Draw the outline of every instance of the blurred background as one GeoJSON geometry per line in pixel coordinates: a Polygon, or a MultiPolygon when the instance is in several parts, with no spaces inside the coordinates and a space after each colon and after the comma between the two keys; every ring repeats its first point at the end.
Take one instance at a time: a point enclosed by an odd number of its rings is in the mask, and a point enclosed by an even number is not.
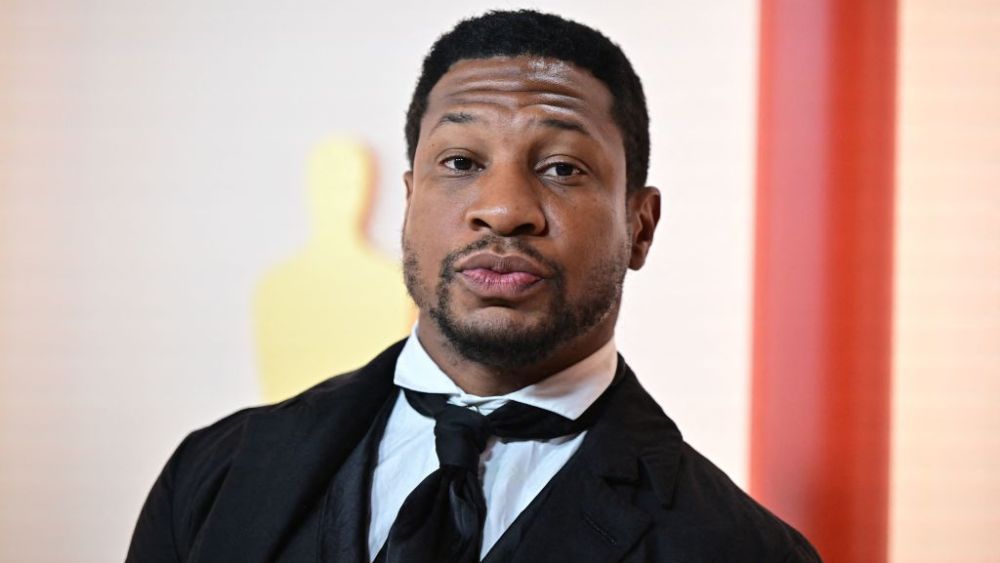
{"type": "Polygon", "coordinates": [[[355,367],[407,331],[414,315],[399,281],[398,244],[403,206],[404,116],[423,56],[435,38],[463,18],[499,7],[535,7],[595,26],[622,46],[645,84],[652,122],[651,182],[663,192],[663,215],[648,266],[628,277],[617,344],[643,382],[692,443],[739,483],[812,538],[827,561],[1000,561],[1000,214],[1000,4],[990,0],[619,2],[560,0],[536,2],[298,2],[294,6],[262,2],[0,0],[0,562],[121,561],[142,502],[163,463],[185,434],[241,407],[280,399],[330,375],[355,367]]]}

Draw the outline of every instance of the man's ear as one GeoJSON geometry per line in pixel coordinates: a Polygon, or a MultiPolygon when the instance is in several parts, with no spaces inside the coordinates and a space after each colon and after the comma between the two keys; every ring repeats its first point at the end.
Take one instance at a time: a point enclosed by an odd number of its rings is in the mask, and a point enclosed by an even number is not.
{"type": "Polygon", "coordinates": [[[405,185],[406,193],[406,201],[408,205],[413,189],[413,174],[412,170],[407,170],[403,175],[403,180],[405,185]]]}
{"type": "Polygon", "coordinates": [[[632,237],[631,253],[629,267],[634,270],[640,269],[644,264],[653,240],[654,233],[660,217],[660,193],[658,188],[648,186],[639,189],[629,194],[627,203],[632,237]]]}
{"type": "Polygon", "coordinates": [[[403,180],[405,187],[405,205],[401,230],[401,232],[405,234],[409,213],[409,209],[413,187],[413,173],[411,169],[403,173],[403,180]]]}

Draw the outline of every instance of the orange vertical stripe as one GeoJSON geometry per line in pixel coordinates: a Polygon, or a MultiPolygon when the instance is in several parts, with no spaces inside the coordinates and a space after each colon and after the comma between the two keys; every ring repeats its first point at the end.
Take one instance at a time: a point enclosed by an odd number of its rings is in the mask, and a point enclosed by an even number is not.
{"type": "Polygon", "coordinates": [[[750,482],[753,494],[808,535],[827,562],[877,562],[886,560],[887,542],[894,147],[896,8],[894,0],[761,0],[758,166],[754,305],[753,388],[750,482]]]}

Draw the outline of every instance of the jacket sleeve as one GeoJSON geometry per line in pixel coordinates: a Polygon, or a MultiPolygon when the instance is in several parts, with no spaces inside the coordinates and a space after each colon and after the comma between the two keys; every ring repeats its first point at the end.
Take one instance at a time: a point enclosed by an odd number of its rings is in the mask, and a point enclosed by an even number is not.
{"type": "Polygon", "coordinates": [[[190,439],[190,435],[175,451],[156,480],[145,501],[134,530],[125,563],[178,563],[182,560],[177,549],[174,526],[174,499],[178,467],[186,445],[190,439]]]}
{"type": "Polygon", "coordinates": [[[172,455],[154,484],[140,513],[126,558],[126,563],[179,563],[188,559],[199,532],[205,523],[219,489],[224,481],[239,446],[247,416],[260,409],[251,408],[238,411],[204,428],[194,431],[185,438],[172,455]]]}
{"type": "Polygon", "coordinates": [[[815,549],[805,538],[800,536],[796,544],[785,559],[783,563],[823,563],[818,553],[815,549]]]}

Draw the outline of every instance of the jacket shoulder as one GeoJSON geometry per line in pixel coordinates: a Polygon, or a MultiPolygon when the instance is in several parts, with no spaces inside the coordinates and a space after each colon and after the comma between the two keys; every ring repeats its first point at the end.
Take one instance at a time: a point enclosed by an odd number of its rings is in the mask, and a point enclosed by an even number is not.
{"type": "Polygon", "coordinates": [[[591,428],[580,454],[587,455],[596,471],[651,520],[649,531],[637,545],[628,561],[743,562],[819,562],[815,551],[801,534],[762,506],[731,481],[726,474],[687,443],[676,425],[642,386],[623,358],[619,357],[619,377],[608,396],[604,412],[591,428]]]}
{"type": "Polygon", "coordinates": [[[331,377],[290,398],[276,403],[245,408],[224,417],[209,425],[193,431],[186,436],[170,461],[183,466],[189,473],[209,472],[213,469],[224,466],[240,446],[242,434],[248,420],[259,415],[297,410],[308,407],[335,394],[361,377],[361,369],[331,377]]]}
{"type": "Polygon", "coordinates": [[[355,370],[330,377],[290,398],[276,403],[242,409],[227,416],[210,425],[189,433],[175,454],[177,464],[198,466],[198,461],[221,463],[239,447],[241,434],[250,419],[261,415],[299,410],[316,406],[338,397],[343,391],[361,386],[382,390],[391,384],[391,377],[397,356],[406,341],[402,340],[390,346],[366,365],[355,370]]]}
{"type": "Polygon", "coordinates": [[[316,403],[336,397],[344,389],[364,376],[362,369],[331,377],[293,397],[278,403],[241,409],[209,425],[189,433],[171,455],[151,489],[140,513],[131,542],[127,561],[183,561],[195,544],[198,534],[207,518],[242,446],[249,421],[264,415],[306,410],[316,403]]]}
{"type": "MultiPolygon", "coordinates": [[[[803,535],[763,506],[740,488],[720,469],[686,442],[681,447],[676,484],[670,508],[656,519],[662,532],[681,544],[682,553],[687,552],[692,554],[697,550],[703,558],[707,550],[710,554],[706,561],[743,561],[820,562],[819,555],[803,535]]],[[[684,560],[701,560],[693,557],[684,560]]]]}

